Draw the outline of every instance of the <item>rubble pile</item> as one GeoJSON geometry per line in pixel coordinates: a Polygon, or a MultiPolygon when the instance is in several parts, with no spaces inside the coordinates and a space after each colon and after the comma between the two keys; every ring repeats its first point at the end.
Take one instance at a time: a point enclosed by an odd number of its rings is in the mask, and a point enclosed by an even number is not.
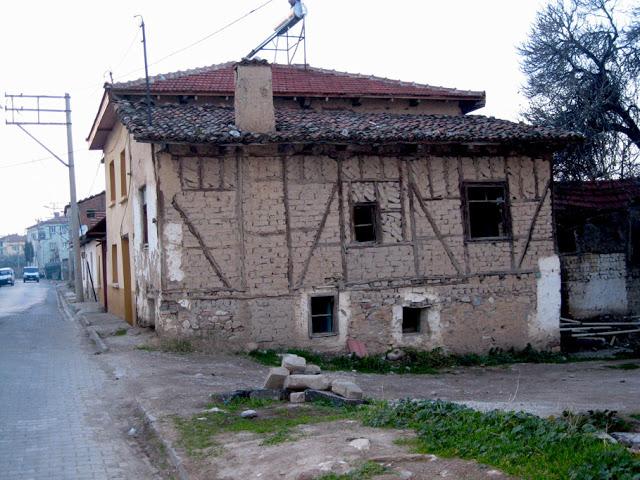
{"type": "MultiPolygon", "coordinates": [[[[324,399],[338,405],[363,403],[363,393],[359,386],[351,381],[332,379],[323,374],[317,365],[307,364],[305,358],[292,354],[282,355],[282,362],[280,367],[271,368],[265,381],[263,392],[283,392],[283,397],[294,403],[324,399]]],[[[255,398],[259,391],[255,391],[250,395],[255,398]]]]}

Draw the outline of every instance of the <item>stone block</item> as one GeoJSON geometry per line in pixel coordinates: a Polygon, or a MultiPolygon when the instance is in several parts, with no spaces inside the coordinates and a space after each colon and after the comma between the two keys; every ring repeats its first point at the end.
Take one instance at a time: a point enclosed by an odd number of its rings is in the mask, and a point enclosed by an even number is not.
{"type": "Polygon", "coordinates": [[[304,391],[302,392],[293,392],[290,394],[290,398],[289,398],[291,403],[304,403],[306,400],[305,392],[304,391]]]}
{"type": "Polygon", "coordinates": [[[252,399],[267,400],[271,400],[278,401],[283,399],[284,393],[282,389],[273,389],[266,388],[254,390],[250,393],[249,397],[252,399]]]}
{"type": "Polygon", "coordinates": [[[365,404],[364,400],[352,399],[348,399],[335,394],[331,392],[308,389],[304,392],[305,394],[305,399],[307,402],[320,401],[326,401],[330,403],[335,406],[351,406],[365,404]]]}
{"type": "Polygon", "coordinates": [[[281,366],[287,369],[292,373],[304,373],[306,366],[306,360],[302,357],[295,355],[291,354],[287,354],[282,357],[282,361],[281,366]]]}
{"type": "Polygon", "coordinates": [[[280,390],[284,388],[284,384],[285,380],[289,375],[289,369],[282,367],[274,367],[276,368],[271,368],[269,372],[265,381],[264,388],[267,389],[275,389],[280,390]]]}
{"type": "Polygon", "coordinates": [[[211,397],[214,402],[221,402],[226,404],[237,399],[245,399],[250,397],[252,390],[233,390],[235,391],[227,392],[223,393],[211,394],[211,397]]]}
{"type": "Polygon", "coordinates": [[[321,374],[321,369],[319,366],[312,364],[307,364],[304,373],[306,375],[316,375],[321,374]]]}
{"type": "Polygon", "coordinates": [[[360,387],[354,383],[349,381],[337,380],[333,380],[331,387],[332,392],[345,398],[359,400],[363,398],[363,393],[360,387]]]}
{"type": "Polygon", "coordinates": [[[285,378],[284,388],[295,391],[299,391],[308,389],[321,390],[328,390],[331,384],[328,378],[323,375],[315,375],[293,374],[285,378]]]}

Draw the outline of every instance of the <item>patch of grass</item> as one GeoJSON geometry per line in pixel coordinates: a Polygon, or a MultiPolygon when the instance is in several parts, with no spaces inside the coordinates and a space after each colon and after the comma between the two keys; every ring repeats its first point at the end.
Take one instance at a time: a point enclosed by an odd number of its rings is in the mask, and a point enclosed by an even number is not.
{"type": "Polygon", "coordinates": [[[127,329],[125,328],[121,328],[117,330],[112,334],[115,336],[125,336],[127,333],[127,329]]]}
{"type": "Polygon", "coordinates": [[[295,439],[294,428],[299,425],[327,422],[354,417],[354,410],[347,408],[339,408],[313,403],[294,408],[288,408],[281,402],[265,400],[237,399],[225,404],[210,404],[207,408],[216,407],[221,408],[225,412],[205,412],[189,418],[172,417],[180,436],[179,443],[191,456],[197,456],[207,449],[218,446],[215,436],[224,432],[251,432],[262,437],[262,445],[274,445],[295,439]],[[249,409],[258,410],[258,417],[253,419],[246,419],[239,416],[240,412],[249,409]]]}
{"type": "Polygon", "coordinates": [[[632,425],[619,416],[616,410],[590,410],[585,413],[575,413],[568,411],[564,411],[562,415],[562,420],[570,424],[577,429],[584,429],[591,425],[595,429],[603,431],[607,433],[612,432],[624,432],[632,430],[632,425]]]}
{"type": "Polygon", "coordinates": [[[416,450],[421,453],[431,453],[446,457],[455,457],[473,460],[496,467],[509,474],[533,480],[603,480],[607,479],[634,480],[640,478],[640,460],[620,445],[598,439],[592,434],[596,429],[593,424],[569,421],[565,419],[544,419],[524,413],[494,411],[483,413],[460,405],[439,401],[403,401],[394,406],[387,403],[377,403],[363,410],[362,419],[366,425],[374,427],[413,428],[417,433],[416,450]]]}
{"type": "Polygon", "coordinates": [[[640,421],[640,413],[635,413],[637,414],[630,414],[629,416],[634,419],[640,421]]]}
{"type": "Polygon", "coordinates": [[[514,350],[492,349],[486,354],[467,354],[459,355],[446,353],[440,347],[430,351],[425,351],[413,349],[404,349],[405,355],[401,360],[395,361],[387,360],[385,355],[372,355],[361,358],[345,355],[323,355],[303,350],[291,349],[281,352],[273,350],[257,350],[249,353],[250,357],[262,364],[270,366],[280,365],[280,353],[292,353],[302,356],[310,363],[316,364],[324,370],[343,370],[350,371],[354,370],[363,373],[394,373],[431,374],[436,373],[443,369],[464,366],[499,366],[517,363],[566,363],[577,360],[560,353],[538,351],[529,346],[521,350],[514,350]]]}
{"type": "Polygon", "coordinates": [[[388,469],[376,462],[368,461],[358,468],[346,474],[339,475],[335,474],[329,474],[321,476],[316,480],[365,480],[373,478],[374,476],[383,474],[388,472],[388,469]]]}
{"type": "Polygon", "coordinates": [[[607,366],[607,368],[625,370],[631,370],[640,369],[640,365],[639,365],[635,363],[622,363],[624,364],[620,364],[607,366]]]}
{"type": "Polygon", "coordinates": [[[137,345],[135,348],[138,350],[150,352],[159,350],[159,348],[155,346],[147,344],[143,344],[141,345],[137,345]]]}
{"type": "Polygon", "coordinates": [[[183,354],[194,353],[195,349],[190,341],[186,340],[172,339],[162,339],[160,346],[160,351],[167,352],[183,354]]]}

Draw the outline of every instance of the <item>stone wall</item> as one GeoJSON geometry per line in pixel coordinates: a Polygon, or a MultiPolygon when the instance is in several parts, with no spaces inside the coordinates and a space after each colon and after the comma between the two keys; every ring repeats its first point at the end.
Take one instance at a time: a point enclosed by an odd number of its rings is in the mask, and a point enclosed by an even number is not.
{"type": "Polygon", "coordinates": [[[548,157],[457,155],[333,155],[306,151],[282,153],[275,147],[252,147],[210,150],[174,146],[159,157],[163,251],[163,266],[166,270],[157,328],[166,335],[195,337],[226,348],[297,346],[322,350],[342,350],[348,338],[362,339],[371,351],[382,351],[392,346],[407,345],[426,349],[441,346],[454,351],[484,351],[494,347],[524,346],[530,342],[541,348],[558,343],[559,277],[552,236],[548,157]],[[470,181],[505,182],[509,196],[511,235],[495,241],[469,241],[464,232],[465,213],[461,185],[470,181]],[[322,293],[336,296],[336,333],[312,338],[309,333],[309,296],[322,293]],[[374,245],[354,242],[351,214],[354,203],[375,201],[379,214],[379,239],[374,245]],[[422,309],[420,333],[402,334],[402,308],[413,305],[422,309]]]}

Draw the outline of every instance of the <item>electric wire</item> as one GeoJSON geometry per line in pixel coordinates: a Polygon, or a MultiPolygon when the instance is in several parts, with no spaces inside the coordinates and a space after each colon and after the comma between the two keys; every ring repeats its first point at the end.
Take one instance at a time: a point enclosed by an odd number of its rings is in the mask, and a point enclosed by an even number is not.
{"type": "MultiPolygon", "coordinates": [[[[165,60],[185,51],[209,39],[233,26],[253,14],[265,7],[275,0],[267,0],[261,4],[245,14],[228,23],[220,28],[204,37],[174,51],[150,63],[149,66],[153,66],[158,64],[165,60]]],[[[141,67],[119,76],[115,78],[119,80],[129,76],[129,75],[145,70],[141,67]]]]}
{"type": "MultiPolygon", "coordinates": [[[[0,169],[10,168],[15,167],[31,164],[45,161],[51,159],[55,159],[52,155],[40,158],[27,161],[4,165],[0,165],[0,169]]],[[[82,149],[78,150],[74,150],[73,153],[81,153],[88,152],[88,149],[82,149]]]]}

